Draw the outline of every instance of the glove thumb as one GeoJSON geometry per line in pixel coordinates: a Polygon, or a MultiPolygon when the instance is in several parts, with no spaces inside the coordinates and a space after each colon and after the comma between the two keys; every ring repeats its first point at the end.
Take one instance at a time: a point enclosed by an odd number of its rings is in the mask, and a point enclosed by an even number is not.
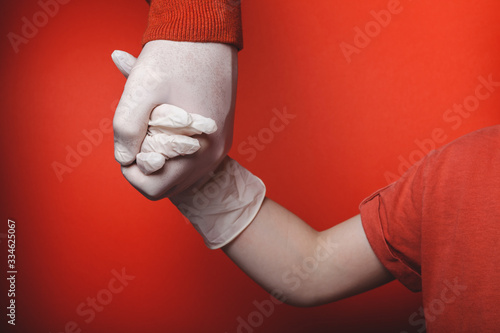
{"type": "Polygon", "coordinates": [[[111,56],[113,61],[116,66],[125,77],[127,79],[131,71],[137,60],[135,57],[128,53],[123,51],[117,50],[115,50],[112,54],[111,56]]]}

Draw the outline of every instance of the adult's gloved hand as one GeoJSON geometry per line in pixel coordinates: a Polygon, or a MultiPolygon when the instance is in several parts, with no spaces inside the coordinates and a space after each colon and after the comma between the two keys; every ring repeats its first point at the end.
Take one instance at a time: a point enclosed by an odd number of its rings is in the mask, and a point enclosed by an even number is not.
{"type": "Polygon", "coordinates": [[[112,56],[119,69],[128,79],[114,117],[113,124],[115,136],[115,158],[122,166],[122,172],[126,179],[138,190],[147,197],[154,200],[172,196],[181,192],[215,169],[229,150],[232,142],[237,73],[237,49],[229,45],[216,43],[198,43],[155,40],[145,45],[138,59],[122,51],[115,51],[112,56]],[[140,151],[147,133],[152,110],[160,104],[174,105],[192,114],[197,114],[215,120],[218,131],[208,136],[203,134],[194,136],[199,142],[201,147],[196,153],[178,158],[167,160],[163,168],[149,175],[143,174],[136,162],[136,156],[140,151]]]}

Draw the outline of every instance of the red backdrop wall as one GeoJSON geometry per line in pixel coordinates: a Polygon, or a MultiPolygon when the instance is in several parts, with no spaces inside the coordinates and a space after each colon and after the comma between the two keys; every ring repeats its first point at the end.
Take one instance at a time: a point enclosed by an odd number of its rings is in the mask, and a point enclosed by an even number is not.
{"type": "MultiPolygon", "coordinates": [[[[280,305],[269,306],[269,296],[232,264],[220,251],[208,251],[195,231],[167,200],[151,202],[144,198],[125,181],[114,158],[110,123],[125,80],[111,62],[110,53],[117,48],[138,55],[141,49],[140,40],[146,24],[148,5],[142,0],[77,1],[41,2],[33,1],[1,2],[1,104],[2,188],[0,238],[2,277],[7,272],[7,220],[16,220],[16,326],[7,328],[13,332],[333,332],[421,332],[420,297],[394,282],[367,293],[329,305],[306,309],[280,305]]],[[[493,0],[476,3],[461,1],[401,0],[343,1],[255,0],[242,2],[245,48],[239,55],[239,81],[234,146],[230,154],[266,182],[269,196],[284,205],[318,229],[325,229],[358,213],[358,204],[366,196],[391,181],[427,151],[471,131],[500,123],[500,86],[490,86],[489,96],[479,99],[474,97],[482,78],[500,82],[500,2],[493,0]],[[282,131],[269,131],[271,118],[285,111],[292,115],[282,131]],[[259,138],[259,147],[252,146],[250,136],[259,138]]],[[[6,326],[7,282],[1,279],[2,326],[6,326]]]]}

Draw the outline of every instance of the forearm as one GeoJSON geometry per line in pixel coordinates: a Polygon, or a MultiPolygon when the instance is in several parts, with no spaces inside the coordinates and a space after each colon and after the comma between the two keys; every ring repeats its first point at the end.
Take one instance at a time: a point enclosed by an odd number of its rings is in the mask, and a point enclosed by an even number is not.
{"type": "Polygon", "coordinates": [[[270,199],[266,198],[257,216],[244,232],[239,235],[236,239],[223,248],[224,252],[247,274],[270,293],[282,294],[287,303],[298,305],[305,305],[307,298],[313,294],[309,287],[309,281],[314,273],[311,269],[317,265],[313,262],[320,234],[292,213],[270,199]],[[302,267],[304,263],[311,266],[306,272],[302,267]]]}
{"type": "Polygon", "coordinates": [[[359,215],[322,232],[317,232],[295,215],[271,200],[265,197],[265,187],[261,180],[227,156],[209,179],[201,179],[198,185],[175,196],[170,199],[191,222],[204,239],[207,246],[212,249],[221,248],[243,271],[274,296],[289,304],[299,306],[310,306],[324,304],[368,290],[391,280],[391,276],[383,267],[376,257],[367,240],[359,215]]]}
{"type": "Polygon", "coordinates": [[[392,280],[392,276],[383,268],[373,253],[367,241],[358,215],[325,231],[318,232],[292,213],[270,199],[266,198],[258,214],[251,224],[234,240],[222,249],[241,269],[266,290],[283,298],[286,303],[297,306],[314,306],[334,301],[360,293],[392,280]]]}

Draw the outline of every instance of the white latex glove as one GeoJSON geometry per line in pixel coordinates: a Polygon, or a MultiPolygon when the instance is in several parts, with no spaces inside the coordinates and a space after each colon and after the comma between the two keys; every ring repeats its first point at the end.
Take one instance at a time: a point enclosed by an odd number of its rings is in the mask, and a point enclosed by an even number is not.
{"type": "MultiPolygon", "coordinates": [[[[204,239],[207,246],[211,249],[216,249],[224,246],[237,237],[253,220],[257,214],[265,197],[265,187],[262,181],[227,156],[215,171],[204,175],[194,184],[189,188],[169,198],[177,207],[191,222],[204,239]]],[[[216,129],[215,123],[208,119],[195,114],[188,114],[183,110],[171,105],[159,105],[152,112],[146,137],[141,146],[141,150],[136,159],[138,165],[146,173],[159,169],[167,158],[195,152],[198,148],[197,141],[189,136],[204,133],[208,134],[213,133],[216,129]]],[[[122,73],[127,76],[136,59],[130,55],[120,51],[115,51],[112,58],[122,73]]]]}
{"type": "MultiPolygon", "coordinates": [[[[180,42],[157,40],[146,44],[137,60],[124,52],[113,52],[113,59],[120,69],[126,76],[130,73],[114,117],[113,124],[115,136],[115,158],[122,166],[122,173],[131,184],[148,198],[157,200],[181,192],[215,169],[230,149],[232,141],[237,73],[237,49],[225,44],[180,42]],[[191,114],[198,114],[214,120],[218,130],[209,136],[202,134],[196,136],[201,148],[193,155],[167,160],[164,167],[150,175],[145,175],[135,162],[146,135],[152,110],[160,104],[176,105],[191,114]]],[[[154,164],[159,162],[146,157],[143,161],[147,160],[154,164]]]]}
{"type": "Polygon", "coordinates": [[[215,132],[217,128],[214,120],[195,114],[190,114],[180,108],[172,105],[162,104],[155,108],[152,113],[146,137],[143,142],[141,147],[141,151],[136,157],[136,162],[139,168],[144,174],[148,175],[162,168],[166,160],[182,155],[182,156],[195,153],[200,147],[199,141],[189,136],[204,134],[211,134],[215,132]]]}
{"type": "Polygon", "coordinates": [[[229,157],[226,157],[216,170],[198,184],[187,190],[170,198],[172,202],[193,225],[202,236],[207,246],[211,249],[217,249],[227,244],[237,237],[253,220],[257,214],[265,197],[266,189],[262,181],[229,157]]]}

